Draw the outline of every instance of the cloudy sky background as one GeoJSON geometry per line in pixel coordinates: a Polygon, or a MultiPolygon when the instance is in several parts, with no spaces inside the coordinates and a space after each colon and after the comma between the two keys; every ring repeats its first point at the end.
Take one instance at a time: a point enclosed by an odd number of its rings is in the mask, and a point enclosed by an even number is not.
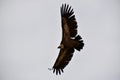
{"type": "Polygon", "coordinates": [[[119,44],[120,38],[120,1],[118,0],[0,0],[0,80],[120,80],[120,42],[119,44]],[[60,5],[61,7],[62,3],[67,3],[71,5],[74,10],[75,14],[78,24],[78,31],[80,35],[81,35],[83,39],[85,44],[84,49],[80,52],[76,51],[69,65],[64,69],[64,73],[60,76],[57,76],[47,69],[52,67],[56,59],[60,49],[57,49],[62,37],[61,28],[60,5]]]}

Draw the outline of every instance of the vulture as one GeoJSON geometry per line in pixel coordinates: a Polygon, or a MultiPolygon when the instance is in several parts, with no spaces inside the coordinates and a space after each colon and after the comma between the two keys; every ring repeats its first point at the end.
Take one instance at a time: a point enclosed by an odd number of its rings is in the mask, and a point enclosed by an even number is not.
{"type": "Polygon", "coordinates": [[[84,44],[82,39],[80,35],[78,35],[77,30],[77,22],[75,17],[74,12],[70,5],[66,4],[62,4],[61,8],[60,9],[61,15],[62,35],[62,39],[60,45],[58,47],[60,50],[59,54],[52,68],[54,74],[55,72],[57,76],[59,73],[59,75],[63,72],[64,72],[63,70],[70,61],[73,56],[73,54],[75,50],[79,51],[83,48],[84,44]]]}

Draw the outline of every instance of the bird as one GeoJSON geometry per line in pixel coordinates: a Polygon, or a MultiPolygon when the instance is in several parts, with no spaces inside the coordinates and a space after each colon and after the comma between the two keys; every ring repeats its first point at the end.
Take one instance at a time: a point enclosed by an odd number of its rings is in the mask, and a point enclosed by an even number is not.
{"type": "Polygon", "coordinates": [[[74,54],[75,50],[80,51],[82,48],[83,50],[84,43],[81,36],[78,34],[78,30],[77,29],[78,27],[76,19],[74,13],[73,9],[70,5],[65,3],[66,4],[62,4],[61,8],[60,6],[61,18],[62,34],[62,39],[59,46],[58,45],[58,49],[60,49],[58,56],[52,68],[54,74],[55,72],[57,76],[59,74],[60,76],[62,72],[63,74],[64,70],[62,70],[66,67],[71,60],[73,56],[73,52],[74,54]]]}

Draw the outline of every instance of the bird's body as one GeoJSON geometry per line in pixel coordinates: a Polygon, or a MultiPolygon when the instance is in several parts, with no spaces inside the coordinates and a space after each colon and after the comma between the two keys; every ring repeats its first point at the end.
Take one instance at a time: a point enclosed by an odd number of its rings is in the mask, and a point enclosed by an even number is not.
{"type": "Polygon", "coordinates": [[[62,30],[62,40],[59,46],[58,47],[60,50],[58,57],[56,60],[55,64],[53,66],[53,74],[55,71],[57,75],[59,73],[60,75],[62,71],[63,73],[63,70],[69,62],[71,59],[73,55],[75,49],[79,51],[83,48],[84,44],[82,39],[80,35],[77,35],[77,26],[78,28],[77,23],[75,17],[75,15],[73,15],[74,11],[73,13],[73,9],[71,9],[71,6],[64,4],[63,6],[62,4],[61,10],[61,14],[62,30]]]}

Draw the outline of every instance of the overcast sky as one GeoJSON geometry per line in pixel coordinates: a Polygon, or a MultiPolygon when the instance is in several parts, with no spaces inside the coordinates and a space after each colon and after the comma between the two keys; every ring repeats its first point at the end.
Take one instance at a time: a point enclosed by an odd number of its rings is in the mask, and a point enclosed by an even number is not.
{"type": "Polygon", "coordinates": [[[120,0],[0,0],[0,80],[120,80],[120,0]],[[71,5],[74,10],[77,22],[78,22],[78,32],[82,37],[84,41],[85,45],[81,52],[76,51],[71,61],[68,66],[64,69],[64,73],[60,76],[57,76],[47,69],[52,67],[56,59],[59,52],[57,48],[60,43],[62,37],[61,28],[61,24],[60,7],[63,3],[67,3],[71,5]]]}

